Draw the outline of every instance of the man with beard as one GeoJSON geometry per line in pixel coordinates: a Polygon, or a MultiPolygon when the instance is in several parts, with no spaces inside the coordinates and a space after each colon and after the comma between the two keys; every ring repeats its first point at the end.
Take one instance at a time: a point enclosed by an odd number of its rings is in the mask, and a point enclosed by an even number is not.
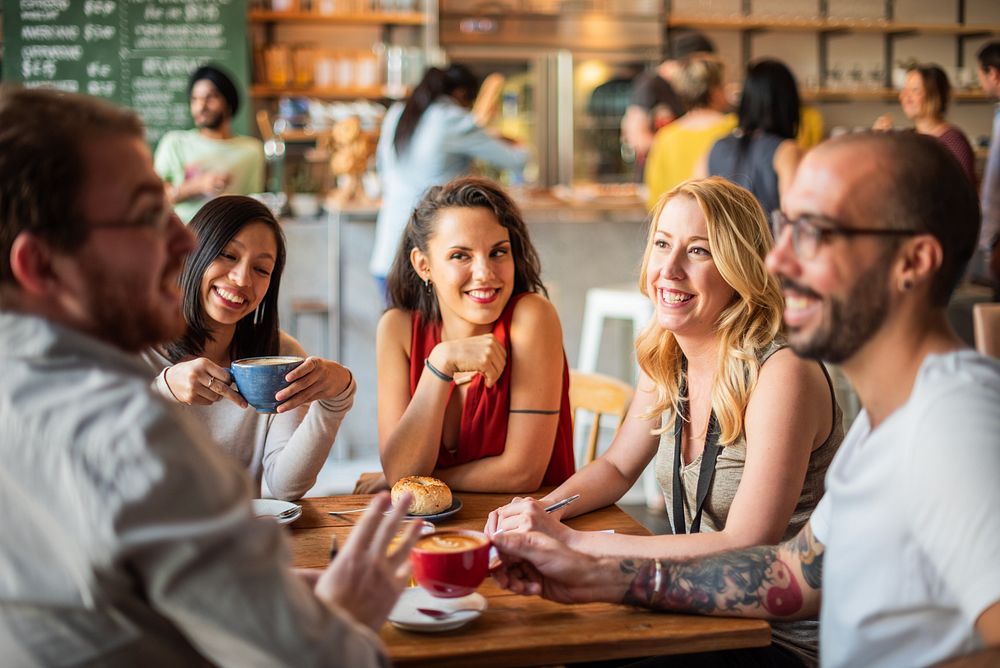
{"type": "Polygon", "coordinates": [[[806,155],[774,221],[776,244],[767,261],[784,285],[789,344],[800,355],[841,364],[865,405],[828,470],[825,495],[800,535],[784,544],[733,551],[687,561],[601,559],[578,554],[542,535],[506,533],[493,538],[505,562],[495,576],[507,589],[564,601],[617,601],[656,609],[789,620],[819,616],[821,663],[826,666],[923,666],[963,656],[975,665],[995,665],[1000,657],[1000,433],[1000,364],[968,349],[949,327],[944,309],[976,246],[980,220],[976,194],[953,156],[932,138],[914,133],[862,134],[831,140],[806,155]]]}
{"type": "Polygon", "coordinates": [[[384,519],[388,496],[378,497],[335,561],[325,571],[290,571],[288,546],[277,524],[252,517],[249,481],[240,469],[148,389],[148,373],[135,352],[183,333],[178,275],[195,240],[170,209],[135,115],[98,100],[51,91],[0,89],[0,421],[0,492],[4,537],[0,544],[0,658],[8,666],[155,666],[252,665],[381,666],[389,664],[376,634],[406,581],[406,556],[416,536],[411,530],[399,551],[387,557],[387,548],[408,502],[384,519]]]}
{"type": "Polygon", "coordinates": [[[156,171],[166,181],[168,194],[179,216],[186,224],[208,199],[224,193],[245,195],[262,191],[264,183],[264,156],[262,143],[254,137],[233,135],[231,125],[240,103],[239,93],[230,76],[216,66],[206,64],[195,71],[189,79],[190,108],[195,129],[168,132],[161,139],[156,150],[154,162],[156,171]]]}

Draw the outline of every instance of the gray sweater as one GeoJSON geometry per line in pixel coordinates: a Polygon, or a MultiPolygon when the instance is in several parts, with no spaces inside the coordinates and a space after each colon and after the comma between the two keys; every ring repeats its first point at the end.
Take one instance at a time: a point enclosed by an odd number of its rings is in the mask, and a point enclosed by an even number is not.
{"type": "MultiPolygon", "coordinates": [[[[271,497],[293,501],[304,495],[315,483],[318,474],[328,456],[343,418],[353,405],[356,384],[353,378],[345,390],[331,400],[318,400],[287,413],[277,414],[258,414],[251,408],[244,409],[225,399],[210,405],[183,406],[183,410],[193,416],[220,448],[246,469],[254,482],[254,495],[260,497],[262,479],[271,497]]],[[[165,371],[172,363],[158,351],[149,349],[142,356],[158,373],[152,385],[154,391],[170,401],[176,402],[165,380],[165,371]]],[[[294,338],[282,332],[279,354],[306,357],[306,353],[294,338]]]]}

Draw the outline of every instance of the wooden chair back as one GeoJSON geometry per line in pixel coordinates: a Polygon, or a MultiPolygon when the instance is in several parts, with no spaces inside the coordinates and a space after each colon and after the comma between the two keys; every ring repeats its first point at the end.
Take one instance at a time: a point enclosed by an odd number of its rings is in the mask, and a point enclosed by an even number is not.
{"type": "Polygon", "coordinates": [[[1000,358],[1000,302],[992,302],[990,303],[978,303],[973,306],[973,323],[976,348],[982,354],[994,357],[1000,358]]]}
{"type": "Polygon", "coordinates": [[[593,413],[593,421],[590,428],[582,461],[577,464],[582,467],[593,461],[596,455],[601,420],[602,416],[614,416],[616,429],[620,426],[624,419],[633,395],[633,388],[621,380],[602,374],[571,370],[569,392],[571,408],[575,424],[578,408],[593,413]]]}

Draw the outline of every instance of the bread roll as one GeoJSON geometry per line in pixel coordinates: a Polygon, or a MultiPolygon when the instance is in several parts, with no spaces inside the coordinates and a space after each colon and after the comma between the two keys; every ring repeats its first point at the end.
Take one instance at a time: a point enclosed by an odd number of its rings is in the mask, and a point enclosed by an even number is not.
{"type": "Polygon", "coordinates": [[[439,513],[449,508],[452,504],[452,495],[448,486],[440,480],[429,476],[409,476],[400,479],[391,489],[391,498],[393,505],[397,505],[399,499],[404,492],[409,492],[413,497],[408,514],[413,515],[430,515],[439,513]]]}
{"type": "Polygon", "coordinates": [[[477,124],[483,127],[489,124],[496,112],[506,80],[503,74],[494,72],[487,76],[483,81],[476,99],[472,105],[471,113],[477,124]]]}

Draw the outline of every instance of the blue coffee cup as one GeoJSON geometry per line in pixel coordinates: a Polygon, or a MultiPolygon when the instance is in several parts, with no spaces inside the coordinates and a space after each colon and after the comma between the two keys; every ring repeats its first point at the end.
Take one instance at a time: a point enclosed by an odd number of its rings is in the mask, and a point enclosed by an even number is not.
{"type": "Polygon", "coordinates": [[[233,362],[229,370],[235,381],[239,392],[258,413],[276,413],[279,402],[275,401],[275,395],[290,384],[284,377],[303,362],[305,358],[289,356],[268,356],[260,357],[246,358],[233,362]]]}

